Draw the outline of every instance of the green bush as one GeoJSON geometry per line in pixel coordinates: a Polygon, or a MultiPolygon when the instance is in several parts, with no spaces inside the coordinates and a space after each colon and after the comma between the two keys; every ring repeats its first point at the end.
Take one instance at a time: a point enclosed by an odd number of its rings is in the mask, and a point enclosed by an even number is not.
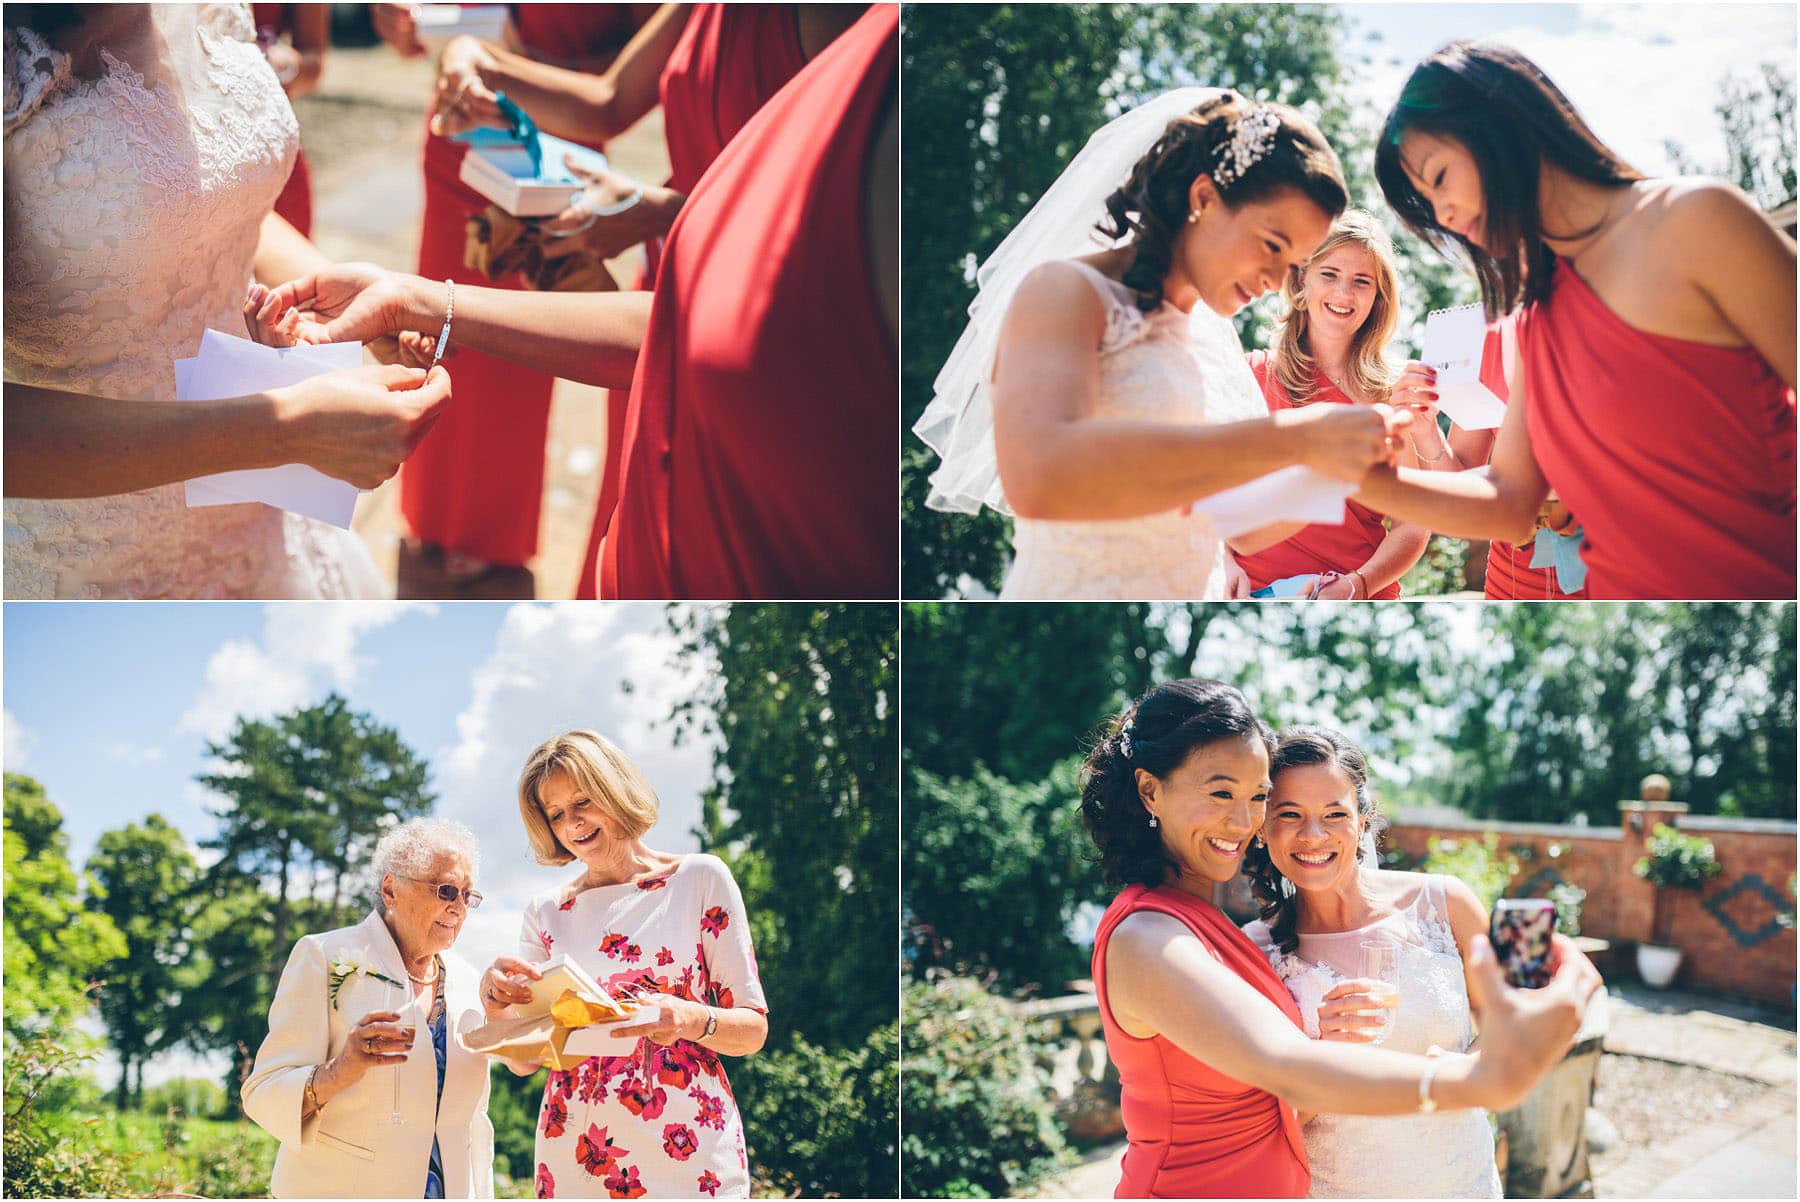
{"type": "Polygon", "coordinates": [[[897,1024],[889,1024],[873,1032],[860,1048],[830,1052],[792,1034],[786,1045],[729,1064],[734,1093],[741,1109],[759,1194],[893,1197],[898,1180],[897,1024]]]}
{"type": "Polygon", "coordinates": [[[1482,840],[1441,838],[1432,839],[1428,853],[1419,866],[1420,871],[1456,876],[1470,886],[1482,903],[1484,910],[1491,911],[1495,902],[1504,895],[1518,868],[1516,860],[1499,852],[1497,834],[1489,831],[1482,840]]]}
{"type": "Polygon", "coordinates": [[[535,1138],[547,1072],[542,1069],[528,1077],[519,1076],[496,1060],[490,1067],[490,1094],[488,1115],[495,1132],[495,1169],[497,1189],[502,1188],[502,1179],[511,1179],[523,1183],[528,1195],[535,1191],[535,1138]]]}
{"type": "Polygon", "coordinates": [[[1633,867],[1634,874],[1660,888],[1700,889],[1706,880],[1719,874],[1723,867],[1717,862],[1714,845],[1703,837],[1684,834],[1665,824],[1657,823],[1647,844],[1648,855],[1639,859],[1633,867]]]}
{"type": "Polygon", "coordinates": [[[99,1121],[63,1107],[59,1103],[86,1093],[97,1093],[81,1069],[95,1055],[47,1034],[9,1039],[4,1066],[4,1196],[9,1197],[105,1197],[126,1193],[126,1172],[135,1153],[128,1150],[122,1155],[93,1138],[89,1129],[99,1121]]]}
{"type": "Polygon", "coordinates": [[[942,977],[908,985],[903,1000],[905,1063],[902,1085],[905,1118],[903,1194],[918,1197],[979,1197],[1007,1195],[1071,1159],[1064,1134],[1055,1120],[1048,1075],[1039,1064],[1032,1033],[1005,1002],[987,993],[977,981],[962,977],[942,977]]]}
{"type": "Polygon", "coordinates": [[[161,1118],[141,1113],[115,1113],[92,1124],[88,1135],[118,1155],[130,1156],[126,1192],[135,1196],[182,1194],[213,1198],[267,1197],[278,1143],[275,1138],[249,1121],[236,1120],[185,1119],[169,1114],[161,1118]]]}
{"type": "Polygon", "coordinates": [[[179,1078],[142,1089],[137,1108],[144,1113],[161,1116],[173,1111],[177,1117],[217,1119],[223,1117],[226,1111],[226,1098],[224,1090],[214,1081],[200,1078],[179,1078]]]}

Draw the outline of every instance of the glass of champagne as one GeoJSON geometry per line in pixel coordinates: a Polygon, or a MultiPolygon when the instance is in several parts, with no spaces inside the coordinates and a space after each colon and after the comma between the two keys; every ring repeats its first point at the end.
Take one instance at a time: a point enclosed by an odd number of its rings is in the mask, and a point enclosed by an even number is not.
{"type": "MultiPolygon", "coordinates": [[[[401,1094],[401,1077],[404,1063],[394,1066],[394,1086],[393,1103],[390,1118],[391,1126],[404,1126],[405,1120],[400,1108],[401,1094]]],[[[406,1024],[401,1027],[402,1036],[406,1039],[409,1051],[416,1038],[416,1024],[406,1024]]],[[[402,1014],[404,1021],[404,1008],[402,1014]]]]}
{"type": "Polygon", "coordinates": [[[1394,944],[1386,940],[1366,940],[1359,944],[1358,976],[1368,982],[1368,991],[1377,1001],[1377,1010],[1361,1012],[1379,1017],[1380,1025],[1373,1029],[1371,1042],[1377,1044],[1384,1042],[1391,1033],[1398,1002],[1398,988],[1392,982],[1398,952],[1394,944]]]}

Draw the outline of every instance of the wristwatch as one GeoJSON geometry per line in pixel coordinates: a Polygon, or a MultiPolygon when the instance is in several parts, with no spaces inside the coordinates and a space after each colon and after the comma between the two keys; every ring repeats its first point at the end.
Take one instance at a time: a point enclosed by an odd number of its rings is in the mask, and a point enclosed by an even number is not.
{"type": "Polygon", "coordinates": [[[710,1037],[716,1032],[718,1023],[718,1014],[717,1010],[709,1007],[707,1021],[700,1039],[701,1042],[710,1037]]]}

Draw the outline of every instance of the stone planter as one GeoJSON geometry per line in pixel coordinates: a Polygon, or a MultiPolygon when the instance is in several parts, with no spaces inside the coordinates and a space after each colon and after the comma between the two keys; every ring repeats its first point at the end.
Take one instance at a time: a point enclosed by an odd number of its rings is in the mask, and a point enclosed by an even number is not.
{"type": "Polygon", "coordinates": [[[1563,1059],[1539,1084],[1520,1106],[1497,1117],[1506,1148],[1505,1195],[1512,1198],[1545,1198],[1592,1196],[1586,1137],[1586,1117],[1608,1024],[1605,990],[1596,993],[1573,1044],[1563,1059]]]}
{"type": "Polygon", "coordinates": [[[1678,948],[1648,943],[1640,943],[1635,951],[1638,974],[1644,983],[1653,988],[1666,989],[1674,983],[1682,961],[1682,951],[1678,948]]]}

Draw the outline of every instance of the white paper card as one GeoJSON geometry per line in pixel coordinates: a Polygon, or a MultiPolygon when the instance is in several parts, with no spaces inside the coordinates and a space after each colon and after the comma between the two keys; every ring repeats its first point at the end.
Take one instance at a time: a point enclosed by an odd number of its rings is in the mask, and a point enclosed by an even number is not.
{"type": "MultiPolygon", "coordinates": [[[[185,400],[221,399],[286,386],[319,374],[362,365],[362,346],[357,342],[275,349],[209,329],[204,334],[198,355],[192,360],[176,361],[177,398],[185,400]]],[[[258,501],[349,530],[359,490],[304,464],[290,464],[274,468],[218,473],[187,482],[187,502],[192,507],[258,501]]]]}
{"type": "Polygon", "coordinates": [[[1431,312],[1426,321],[1422,360],[1437,371],[1438,407],[1458,426],[1466,430],[1496,429],[1503,423],[1505,403],[1479,381],[1479,375],[1486,328],[1484,312],[1478,305],[1431,312]]]}
{"type": "Polygon", "coordinates": [[[1341,524],[1346,518],[1344,502],[1357,485],[1326,476],[1308,467],[1298,465],[1285,468],[1196,502],[1193,509],[1211,516],[1217,537],[1226,539],[1279,522],[1303,522],[1311,524],[1341,524]]]}
{"type": "Polygon", "coordinates": [[[415,26],[418,37],[429,53],[437,54],[451,38],[460,35],[469,35],[485,41],[500,42],[509,13],[506,5],[462,5],[447,3],[418,4],[415,8],[415,26]]]}

